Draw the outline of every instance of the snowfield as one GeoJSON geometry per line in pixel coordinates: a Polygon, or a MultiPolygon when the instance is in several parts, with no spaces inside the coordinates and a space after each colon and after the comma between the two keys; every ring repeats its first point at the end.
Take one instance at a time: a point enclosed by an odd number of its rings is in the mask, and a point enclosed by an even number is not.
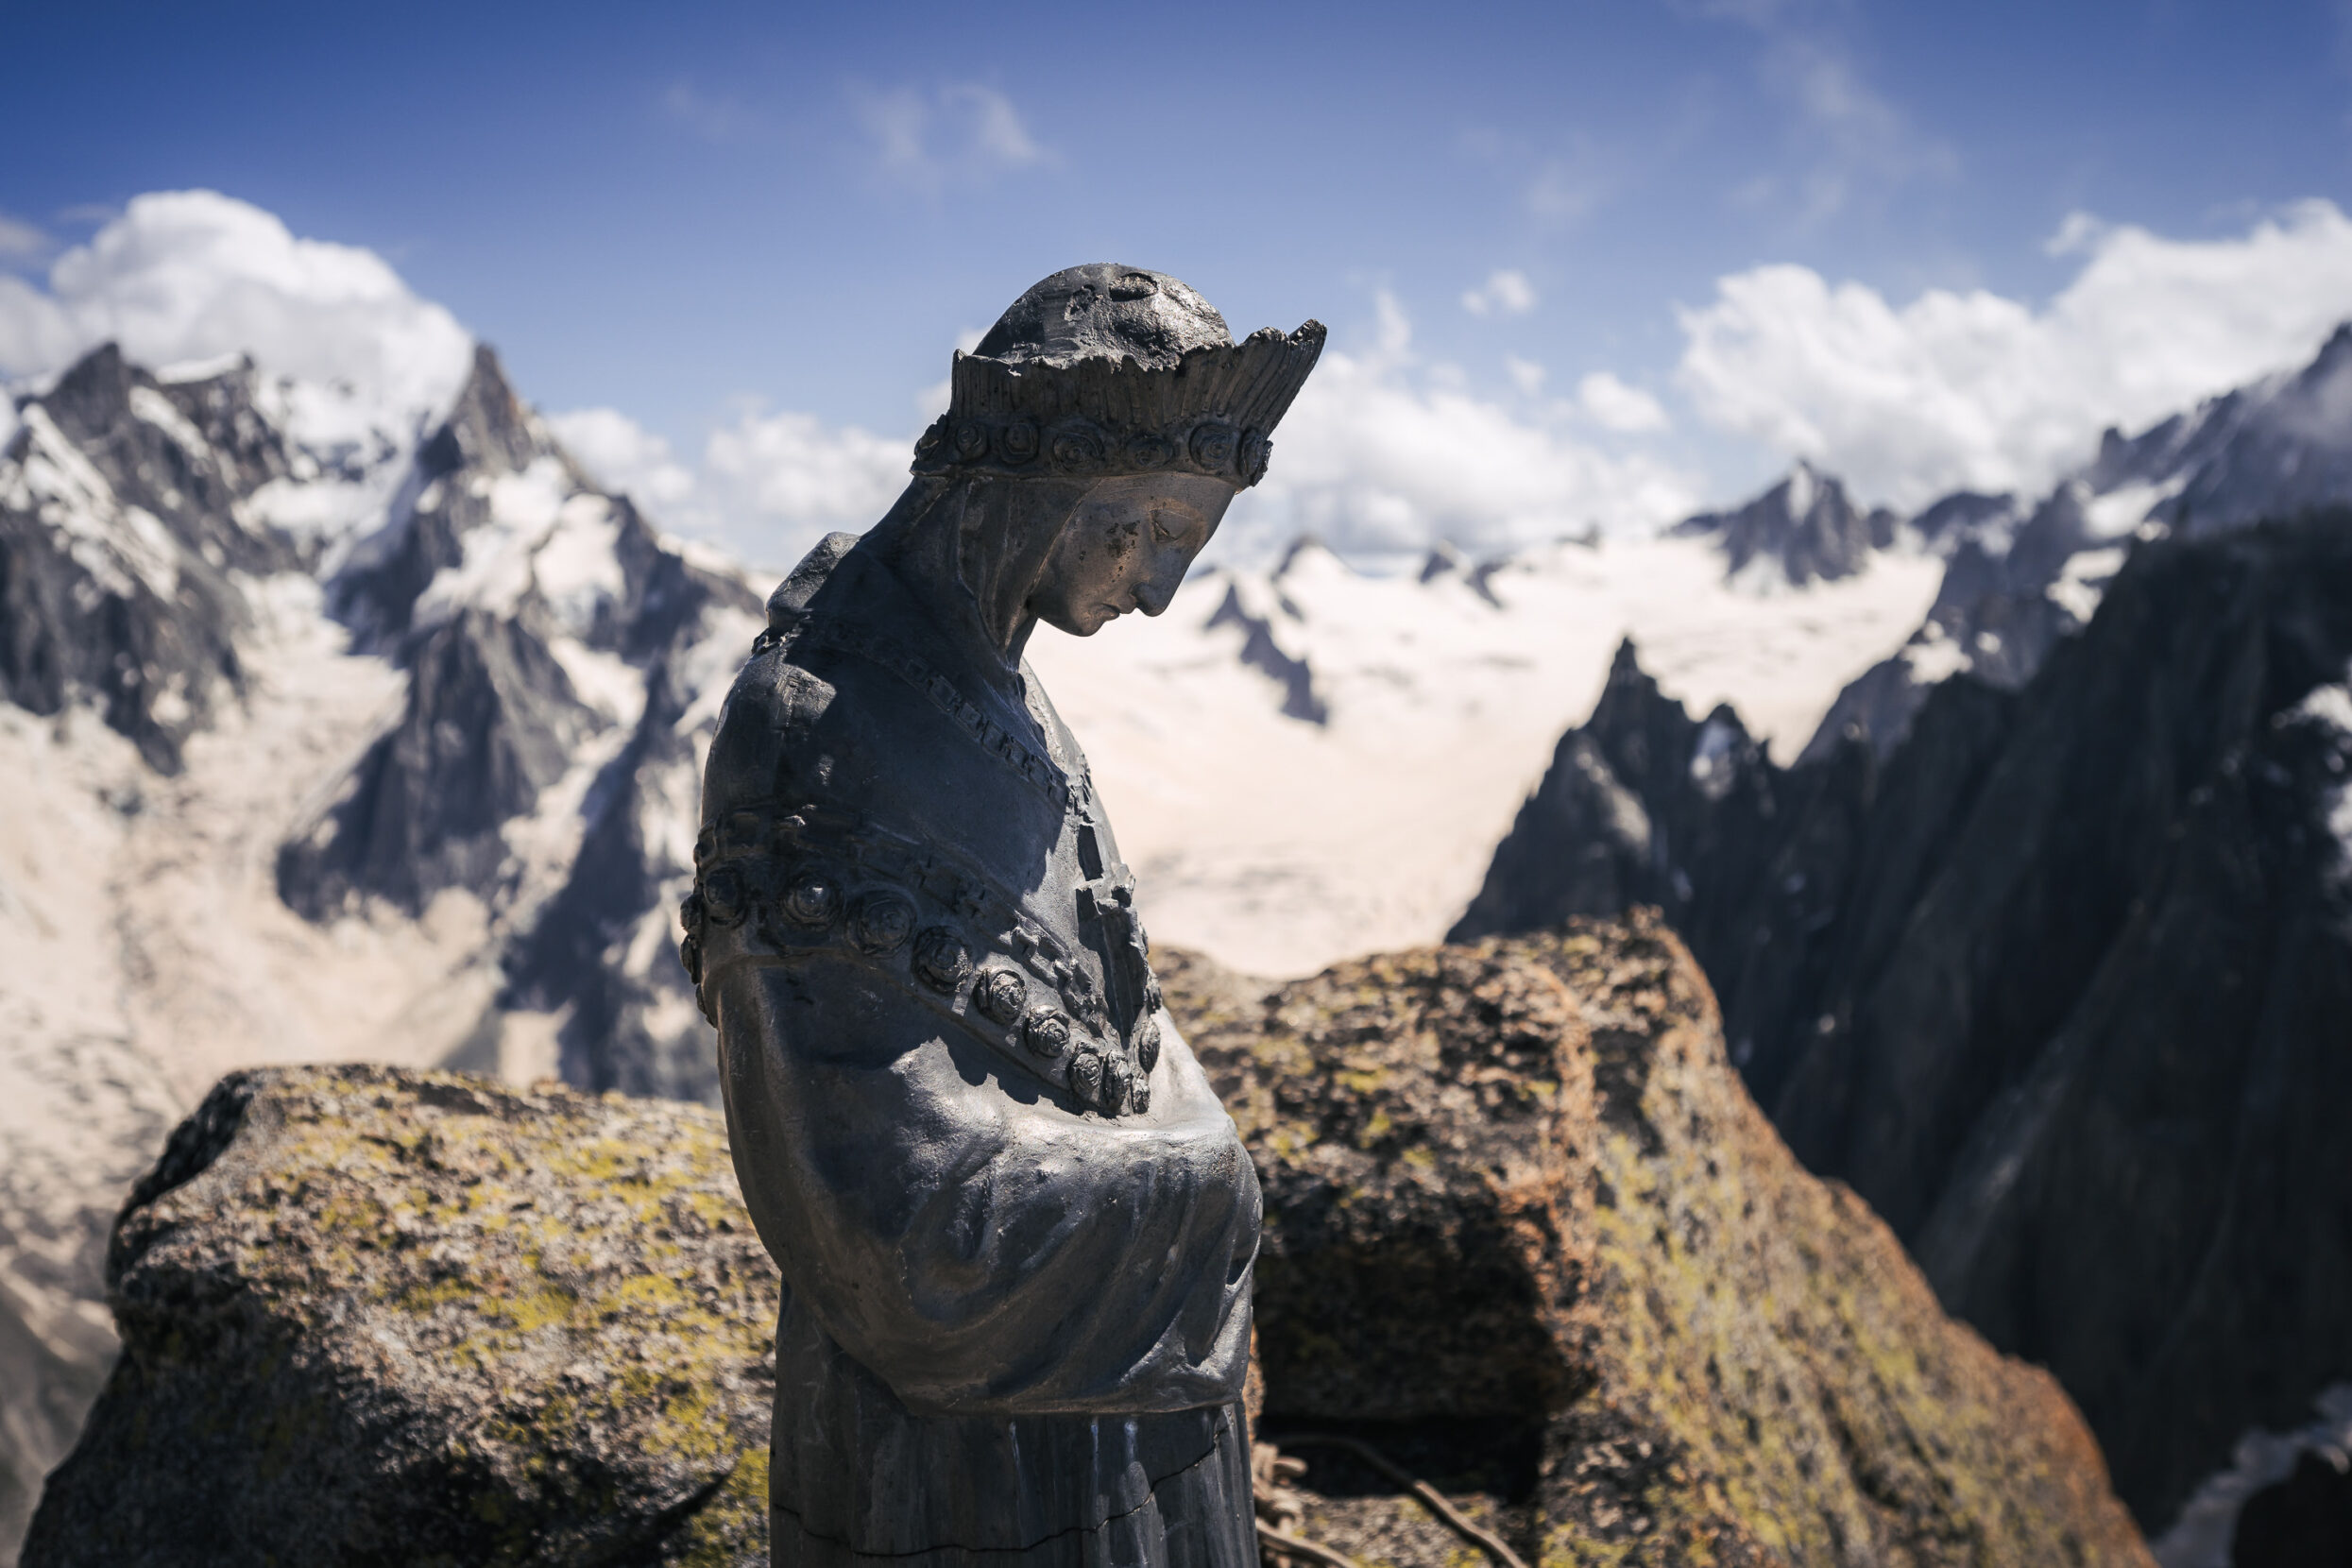
{"type": "Polygon", "coordinates": [[[1030,663],[1085,747],[1156,942],[1200,949],[1246,973],[1304,975],[1348,955],[1438,941],[1475,893],[1490,857],[1564,732],[1590,713],[1620,639],[1633,637],[1645,668],[1696,713],[1726,702],[1786,761],[1805,743],[1845,683],[1901,646],[1934,600],[1943,563],[1925,556],[1882,553],[1860,575],[1796,589],[1745,592],[1727,584],[1722,554],[1703,539],[1562,543],[1480,573],[1446,569],[1428,578],[1361,576],[1325,549],[1303,547],[1274,574],[1207,572],[1189,582],[1163,618],[1130,617],[1083,641],[1042,627],[1030,643],[1030,663]],[[1284,713],[1292,687],[1242,660],[1253,622],[1307,673],[1323,723],[1284,713]]]}

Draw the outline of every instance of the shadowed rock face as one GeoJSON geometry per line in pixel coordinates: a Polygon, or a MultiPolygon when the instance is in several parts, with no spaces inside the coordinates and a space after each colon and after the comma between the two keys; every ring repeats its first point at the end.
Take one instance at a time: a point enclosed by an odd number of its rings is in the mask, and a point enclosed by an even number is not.
{"type": "Polygon", "coordinates": [[[51,1478],[23,1553],[26,1568],[69,1564],[765,1563],[765,1454],[778,1280],[739,1204],[718,1116],[694,1107],[509,1090],[466,1077],[350,1067],[236,1074],[216,1088],[135,1191],[112,1241],[109,1283],[125,1352],[74,1454],[51,1478]]]}
{"type": "MultiPolygon", "coordinates": [[[[2054,1385],[1944,1319],[1887,1233],[1851,1195],[1799,1172],[1737,1086],[1698,971],[1654,920],[1371,960],[1271,993],[1177,955],[1167,963],[1169,1000],[1228,1090],[1267,1186],[1269,1227],[1260,1294],[1268,1429],[1335,1423],[1374,1437],[1546,1563],[2146,1563],[2081,1423],[2054,1385]]],[[[109,1279],[126,1351],[74,1454],[52,1479],[26,1548],[26,1566],[420,1562],[758,1564],[765,1561],[764,1458],[777,1281],[739,1204],[719,1117],[696,1107],[508,1089],[459,1075],[339,1066],[232,1075],[178,1133],[117,1225],[109,1279]]],[[[1324,1456],[1312,1473],[1308,1531],[1386,1565],[1445,1562],[1457,1548],[1387,1483],[1371,1491],[1324,1456]]]]}
{"type": "MultiPolygon", "coordinates": [[[[1502,1532],[1532,1561],[1653,1563],[2145,1563],[2146,1556],[2078,1416],[2047,1374],[2002,1357],[1942,1312],[1894,1238],[1851,1193],[1803,1173],[1740,1087],[1697,966],[1653,916],[1620,924],[1573,923],[1564,933],[1369,959],[1266,993],[1193,960],[1162,966],[1170,1000],[1258,1161],[1269,1208],[1257,1298],[1267,1436],[1334,1427],[1373,1440],[1502,1532]]],[[[1392,1486],[1332,1451],[1308,1448],[1306,1533],[1376,1562],[1444,1562],[1462,1546],[1392,1486]]]]}
{"type": "Polygon", "coordinates": [[[2289,1477],[2250,1497],[2240,1516],[2231,1547],[2231,1568],[2336,1568],[2352,1560],[2352,1474],[2347,1474],[2341,1455],[2306,1453],[2289,1477]]]}
{"type": "Polygon", "coordinates": [[[2352,1372],[2342,1303],[2352,1298],[2352,1247],[2335,1218],[2352,1199],[2352,1147],[2339,1127],[2352,1078],[2352,904],[2346,895],[2346,780],[2352,766],[2352,516],[2340,514],[2138,547],[2087,632],[2059,645],[2016,693],[1956,677],[1933,690],[1907,742],[1883,765],[1859,742],[1788,771],[1751,757],[1718,800],[1692,783],[1701,728],[1627,663],[1523,815],[1457,936],[1531,927],[1623,899],[1656,899],[1687,936],[1722,995],[1734,1062],[1809,1167],[1849,1182],[1907,1241],[1946,1304],[2006,1349],[2056,1372],[2106,1445],[2121,1492],[2149,1526],[2162,1526],[2249,1426],[2292,1426],[2314,1392],[2352,1372]]]}

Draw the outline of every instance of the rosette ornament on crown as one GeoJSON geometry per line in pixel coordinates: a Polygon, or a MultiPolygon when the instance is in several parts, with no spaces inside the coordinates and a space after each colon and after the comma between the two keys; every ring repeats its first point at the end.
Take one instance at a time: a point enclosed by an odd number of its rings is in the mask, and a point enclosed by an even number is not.
{"type": "Polygon", "coordinates": [[[971,353],[957,352],[952,366],[950,408],[918,439],[912,469],[916,474],[989,473],[1016,477],[1086,477],[1178,472],[1206,474],[1245,489],[1264,476],[1271,451],[1270,436],[1319,358],[1327,330],[1312,319],[1288,334],[1266,328],[1236,345],[1220,314],[1180,280],[1149,269],[1093,263],[1056,273],[1024,293],[971,353]]]}

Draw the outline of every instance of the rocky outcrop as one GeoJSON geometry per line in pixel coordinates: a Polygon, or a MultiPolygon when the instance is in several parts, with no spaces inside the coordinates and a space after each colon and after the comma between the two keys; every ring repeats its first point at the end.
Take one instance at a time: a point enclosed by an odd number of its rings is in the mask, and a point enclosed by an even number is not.
{"type": "Polygon", "coordinates": [[[113,1237],[108,1273],[125,1352],[73,1455],[50,1479],[24,1550],[25,1566],[419,1562],[764,1564],[765,1455],[778,1281],[739,1204],[719,1117],[695,1107],[513,1090],[455,1075],[350,1067],[236,1074],[217,1086],[137,1188],[113,1237]]]}
{"type": "Polygon", "coordinates": [[[1278,617],[1295,623],[1299,613],[1281,588],[1281,579],[1304,551],[1323,549],[1317,541],[1304,537],[1294,541],[1271,576],[1272,603],[1253,605],[1245,601],[1240,581],[1228,579],[1223,599],[1203,626],[1204,631],[1232,626],[1240,629],[1239,661],[1269,678],[1282,691],[1281,712],[1287,717],[1318,725],[1329,723],[1329,706],[1317,688],[1314,672],[1307,660],[1287,651],[1274,635],[1278,617]]]}
{"type": "MultiPolygon", "coordinates": [[[[2147,1559],[2078,1415],[2046,1373],[2003,1358],[1943,1313],[1890,1233],[1851,1193],[1801,1171],[1740,1087],[1699,971],[1654,916],[1546,935],[1369,959],[1266,993],[1196,963],[1167,965],[1167,990],[1258,1161],[1270,1216],[1257,1295],[1267,1438],[1312,1430],[1370,1438],[1538,1563],[2144,1563],[2147,1559]]],[[[1291,1443],[1307,1468],[1302,1532],[1374,1563],[1455,1561],[1461,1543],[1388,1479],[1335,1449],[1291,1443]]]]}
{"type": "Polygon", "coordinates": [[[1659,893],[1721,993],[1734,1057],[1794,1150],[1814,1170],[1849,1182],[1909,1244],[1944,1302],[2003,1348],[2054,1371],[2105,1443],[2121,1492],[2149,1527],[2162,1527],[2248,1428],[2293,1426],[2315,1392],[2352,1372],[2341,1304],[2352,1291],[2352,1246],[2330,1218],[2352,1201],[2352,1162],[2334,1110],[2352,1090],[2352,911],[2345,777],[2352,772],[2352,514],[2139,545],[2086,633],[2062,643],[2019,692],[1957,678],[1931,693],[1907,741],[1883,766],[1860,743],[1785,772],[1755,758],[1718,801],[1691,783],[1703,728],[1627,666],[1523,816],[1459,934],[1521,928],[1659,893]],[[1609,839],[1591,830],[1613,791],[1611,821],[1647,826],[1609,839]],[[1591,874],[1596,856],[1625,869],[1614,885],[1591,874]]]}
{"type": "MultiPolygon", "coordinates": [[[[289,905],[319,920],[372,896],[417,915],[442,888],[462,888],[496,904],[509,900],[528,869],[510,844],[510,826],[530,816],[597,735],[648,719],[675,722],[678,704],[660,716],[645,702],[648,683],[679,684],[673,664],[692,651],[705,611],[754,612],[757,600],[736,577],[694,568],[659,541],[630,502],[598,492],[510,387],[493,352],[484,348],[450,418],[423,443],[392,520],[356,546],[331,584],[331,600],[360,646],[383,649],[410,673],[401,716],[360,758],[331,808],[279,852],[279,890],[289,905]],[[584,692],[574,672],[599,678],[605,690],[584,692]]],[[[645,744],[623,747],[642,762],[645,744]]]]}
{"type": "MultiPolygon", "coordinates": [[[[1696,967],[1653,919],[1554,936],[1372,959],[1270,993],[1197,962],[1170,959],[1167,993],[1232,1100],[1265,1182],[1269,1223],[1259,1288],[1266,1433],[1339,1426],[1410,1462],[1538,1563],[2146,1563],[2083,1426],[2054,1385],[1944,1319],[1892,1239],[1853,1196],[1803,1175],[1739,1089],[1696,967]]],[[[108,1270],[125,1352],[73,1455],[51,1479],[26,1548],[25,1568],[302,1562],[764,1563],[764,1454],[777,1280],[739,1206],[719,1117],[702,1109],[366,1066],[233,1074],[179,1131],[118,1223],[108,1270]]],[[[1442,1564],[1457,1548],[1385,1477],[1368,1491],[1338,1451],[1298,1448],[1307,1457],[1305,1530],[1374,1564],[1442,1564]]]]}

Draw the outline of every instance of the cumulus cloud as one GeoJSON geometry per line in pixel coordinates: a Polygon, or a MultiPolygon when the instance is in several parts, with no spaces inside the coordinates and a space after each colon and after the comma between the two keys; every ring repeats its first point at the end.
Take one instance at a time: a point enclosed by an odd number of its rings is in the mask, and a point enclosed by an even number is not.
{"type": "Polygon", "coordinates": [[[1491,274],[1482,285],[1465,292],[1459,298],[1464,309],[1477,316],[1522,315],[1531,311],[1538,301],[1538,296],[1525,273],[1515,269],[1498,269],[1491,274]]]}
{"type": "Polygon", "coordinates": [[[1860,282],[1830,283],[1812,269],[1781,264],[1721,278],[1713,303],[1679,313],[1687,342],[1677,375],[1709,421],[1842,475],[1868,497],[1914,506],[1953,488],[2037,490],[2088,458],[2105,427],[2139,428],[2201,399],[2307,360],[2335,324],[2352,315],[2352,222],[2329,201],[2310,201],[2256,224],[2244,236],[2208,241],[2172,240],[2137,228],[2070,219],[2053,247],[2086,258],[2075,279],[2042,309],[1987,292],[1931,290],[1899,307],[1860,282]]]}
{"type": "Polygon", "coordinates": [[[1611,532],[1639,532],[1695,511],[1699,498],[1691,477],[1645,453],[1616,453],[1576,438],[1558,422],[1525,419],[1464,389],[1455,378],[1429,372],[1413,358],[1409,320],[1395,300],[1384,295],[1377,300],[1380,327],[1373,347],[1360,353],[1328,350],[1277,434],[1275,458],[1266,482],[1237,502],[1221,543],[1234,554],[1277,548],[1300,532],[1312,532],[1344,552],[1371,554],[1418,550],[1441,537],[1474,549],[1506,550],[1597,526],[1611,532]]]}
{"type": "Polygon", "coordinates": [[[665,517],[692,501],[696,486],[695,475],[675,459],[669,440],[646,430],[618,409],[599,407],[550,415],[547,421],[562,444],[606,490],[624,492],[650,510],[665,517]]]}
{"type": "Polygon", "coordinates": [[[275,215],[216,193],[202,190],[141,195],[86,243],[63,252],[49,268],[46,288],[0,275],[0,378],[54,374],[93,347],[111,338],[134,361],[157,366],[247,352],[268,373],[339,390],[333,398],[298,400],[297,412],[324,427],[359,421],[406,429],[452,399],[470,363],[471,338],[445,309],[418,298],[381,258],[364,248],[297,237],[275,215]]]}
{"type": "Polygon", "coordinates": [[[1594,371],[1579,379],[1577,402],[1583,413],[1605,429],[1626,434],[1647,434],[1666,431],[1670,422],[1664,409],[1655,397],[1620,380],[1609,371],[1594,371]]]}
{"type": "Polygon", "coordinates": [[[832,426],[808,414],[747,408],[709,434],[692,466],[678,459],[670,442],[616,409],[593,408],[550,415],[548,422],[568,449],[605,488],[629,494],[664,526],[715,542],[763,567],[787,567],[826,533],[837,529],[861,531],[879,520],[907,482],[913,436],[881,437],[854,426],[832,426]]]}
{"type": "Polygon", "coordinates": [[[983,181],[998,174],[1045,161],[1047,151],[1033,139],[1014,104],[998,91],[977,83],[957,83],[928,92],[906,87],[881,92],[861,90],[853,94],[853,109],[878,174],[888,182],[928,196],[936,196],[951,184],[983,181]]]}
{"type": "Polygon", "coordinates": [[[810,541],[832,527],[862,529],[877,521],[907,484],[912,439],[880,437],[853,426],[831,426],[808,414],[790,412],[746,413],[710,435],[704,453],[705,503],[731,520],[739,537],[748,528],[751,537],[810,541]]]}
{"type": "MultiPolygon", "coordinates": [[[[1575,403],[1554,403],[1531,418],[1473,394],[1448,366],[1422,365],[1412,351],[1410,321],[1393,298],[1378,298],[1373,342],[1360,352],[1328,351],[1278,433],[1269,479],[1238,500],[1216,545],[1222,559],[1266,558],[1304,532],[1357,556],[1417,551],[1442,537],[1475,550],[1503,550],[1592,528],[1636,532],[1686,516],[1700,503],[1694,480],[1649,455],[1614,453],[1588,439],[1594,418],[1575,403]]],[[[711,434],[690,466],[674,457],[669,445],[611,409],[554,416],[554,427],[595,474],[646,502],[665,524],[715,541],[764,565],[786,566],[830,528],[864,529],[879,519],[906,484],[913,434],[888,437],[798,412],[745,411],[711,434]]]]}

